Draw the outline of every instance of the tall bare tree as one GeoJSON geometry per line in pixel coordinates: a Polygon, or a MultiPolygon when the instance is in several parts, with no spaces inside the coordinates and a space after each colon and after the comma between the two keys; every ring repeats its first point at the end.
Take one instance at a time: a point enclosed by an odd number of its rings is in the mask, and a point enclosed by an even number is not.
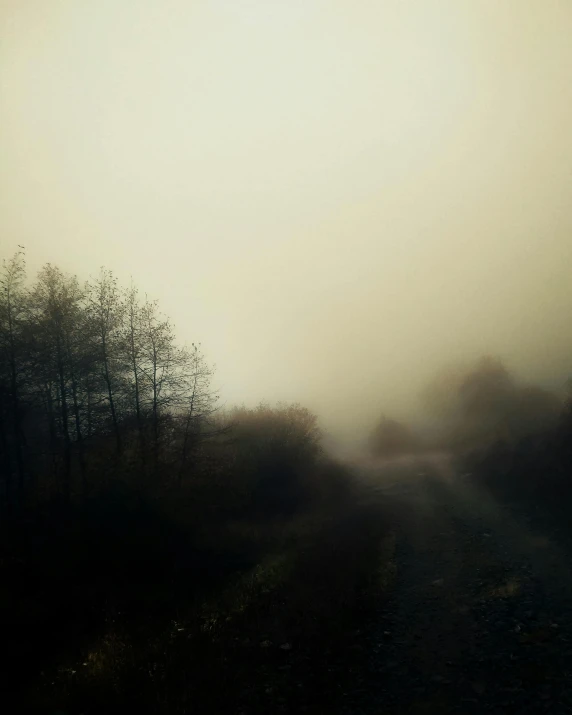
{"type": "Polygon", "coordinates": [[[105,383],[113,430],[118,453],[122,451],[122,443],[117,406],[116,391],[120,382],[118,376],[121,369],[119,339],[122,332],[125,313],[125,307],[116,279],[111,272],[105,269],[101,269],[100,276],[89,284],[88,301],[87,311],[95,337],[95,351],[101,367],[102,376],[105,383]]]}
{"type": "Polygon", "coordinates": [[[185,360],[182,366],[182,394],[178,395],[180,402],[182,429],[181,452],[178,474],[178,481],[180,485],[192,449],[206,436],[210,436],[213,432],[213,427],[209,419],[215,412],[217,408],[218,394],[213,390],[211,385],[213,370],[206,362],[199,345],[193,343],[190,351],[185,353],[185,360]]]}
{"type": "Polygon", "coordinates": [[[1,417],[2,445],[4,456],[3,461],[6,473],[5,482],[7,501],[10,505],[12,498],[12,480],[8,431],[8,423],[11,423],[11,434],[15,458],[19,494],[23,492],[25,479],[23,450],[22,411],[22,385],[24,378],[24,358],[22,342],[22,331],[26,309],[26,294],[24,284],[26,273],[25,255],[23,249],[19,249],[10,260],[4,261],[0,275],[0,351],[1,369],[5,381],[2,392],[6,403],[7,413],[1,417]]]}
{"type": "Polygon", "coordinates": [[[122,349],[126,367],[132,387],[132,397],[139,440],[141,448],[143,441],[142,380],[143,376],[142,369],[142,347],[141,343],[142,325],[142,311],[139,303],[138,290],[132,283],[130,287],[124,294],[125,316],[122,343],[122,349]]]}
{"type": "Polygon", "coordinates": [[[156,468],[158,462],[160,447],[160,417],[162,410],[172,405],[174,398],[174,392],[178,386],[178,375],[177,370],[181,365],[184,359],[176,344],[174,331],[169,319],[160,314],[157,302],[147,300],[141,308],[140,321],[139,348],[140,360],[139,364],[140,374],[143,378],[145,401],[149,408],[151,420],[154,462],[156,468]]]}
{"type": "Polygon", "coordinates": [[[17,253],[0,272],[0,475],[10,503],[16,479],[22,494],[29,474],[44,475],[51,484],[55,482],[67,502],[71,499],[76,472],[81,476],[82,494],[87,495],[88,482],[97,472],[89,465],[112,435],[116,454],[128,455],[123,443],[134,423],[138,434],[139,474],[146,475],[145,463],[150,463],[156,476],[160,461],[173,468],[168,472],[182,480],[198,444],[216,430],[208,421],[216,407],[216,394],[211,389],[212,369],[206,364],[198,344],[188,349],[179,347],[171,321],[159,312],[158,303],[148,300],[140,302],[136,288],[121,291],[113,274],[103,268],[97,278],[85,285],[51,264],[44,265],[31,288],[26,285],[24,253],[17,253]],[[147,460],[148,445],[154,459],[147,460]]]}
{"type": "Polygon", "coordinates": [[[31,312],[36,340],[38,380],[46,393],[46,403],[49,407],[53,433],[60,433],[63,444],[63,491],[66,502],[70,500],[71,482],[72,437],[71,422],[74,415],[74,388],[77,396],[77,384],[74,371],[76,332],[81,322],[85,292],[75,276],[67,276],[54,266],[47,264],[40,272],[36,283],[31,294],[31,312]]]}

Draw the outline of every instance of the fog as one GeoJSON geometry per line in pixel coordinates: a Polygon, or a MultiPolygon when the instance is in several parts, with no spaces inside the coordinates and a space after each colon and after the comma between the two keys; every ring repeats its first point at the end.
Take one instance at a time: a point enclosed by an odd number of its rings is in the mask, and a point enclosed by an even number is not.
{"type": "Polygon", "coordinates": [[[208,359],[217,364],[216,381],[227,404],[297,400],[317,412],[327,429],[345,436],[360,435],[383,410],[400,418],[416,413],[422,388],[440,366],[496,353],[524,379],[559,387],[568,376],[572,357],[572,215],[569,208],[572,191],[572,5],[567,2],[422,0],[346,3],[333,0],[231,1],[137,0],[82,2],[70,0],[1,0],[0,5],[1,125],[0,148],[0,254],[8,255],[24,244],[32,273],[48,260],[84,278],[105,264],[126,284],[130,277],[161,304],[184,341],[200,341],[208,359]]]}

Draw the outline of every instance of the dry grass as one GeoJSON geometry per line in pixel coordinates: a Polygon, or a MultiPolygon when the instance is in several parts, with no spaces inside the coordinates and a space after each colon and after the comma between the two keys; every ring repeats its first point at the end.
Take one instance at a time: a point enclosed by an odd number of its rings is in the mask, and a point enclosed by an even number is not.
{"type": "MultiPolygon", "coordinates": [[[[283,525],[280,537],[273,535],[278,548],[264,556],[254,567],[236,575],[226,586],[204,598],[178,603],[169,620],[126,625],[119,617],[110,620],[106,631],[73,661],[67,661],[47,673],[35,689],[35,706],[88,714],[124,712],[126,707],[142,712],[171,713],[204,712],[266,712],[308,708],[313,712],[332,710],[343,683],[352,677],[347,668],[347,649],[356,649],[356,633],[392,578],[394,541],[379,513],[351,504],[335,512],[305,513],[283,525]]],[[[236,523],[228,531],[252,542],[264,537],[265,528],[236,523]]],[[[357,665],[360,655],[352,652],[352,662],[357,665]]]]}

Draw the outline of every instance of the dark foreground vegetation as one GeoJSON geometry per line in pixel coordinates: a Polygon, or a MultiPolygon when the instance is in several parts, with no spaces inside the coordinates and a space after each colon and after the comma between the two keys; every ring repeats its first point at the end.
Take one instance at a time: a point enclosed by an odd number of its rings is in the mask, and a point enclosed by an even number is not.
{"type": "Polygon", "coordinates": [[[477,485],[484,487],[498,500],[525,512],[533,519],[572,535],[572,522],[569,515],[572,502],[572,402],[564,384],[561,397],[537,386],[520,384],[497,359],[485,358],[460,382],[457,392],[457,407],[454,424],[449,433],[451,446],[464,470],[477,485]]]}
{"type": "Polygon", "coordinates": [[[572,521],[570,514],[572,503],[572,410],[567,407],[556,425],[549,429],[530,435],[515,443],[499,442],[485,450],[477,450],[462,456],[461,462],[476,483],[484,486],[500,501],[528,514],[531,520],[539,526],[568,539],[572,538],[572,521]]]}
{"type": "MultiPolygon", "coordinates": [[[[269,510],[264,516],[254,509],[250,515],[225,503],[210,508],[211,486],[199,485],[178,495],[165,495],[154,499],[120,488],[88,503],[86,508],[63,517],[45,513],[41,521],[15,527],[9,535],[3,565],[3,649],[9,664],[3,675],[13,703],[42,713],[48,709],[88,713],[121,712],[134,707],[140,712],[237,712],[266,712],[269,708],[290,711],[293,707],[321,712],[333,706],[348,671],[347,651],[356,641],[355,631],[368,612],[376,584],[384,525],[377,510],[360,507],[338,494],[308,502],[285,515],[269,510]]],[[[336,468],[323,463],[314,467],[313,478],[337,481],[336,468]]]]}
{"type": "Polygon", "coordinates": [[[387,530],[378,510],[360,503],[349,474],[323,456],[315,415],[297,405],[218,411],[211,371],[197,345],[187,349],[177,344],[172,326],[153,302],[141,300],[135,287],[123,291],[107,270],[85,285],[48,264],[32,284],[26,280],[24,255],[18,254],[4,265],[0,296],[0,618],[3,703],[13,712],[117,713],[266,712],[273,709],[328,712],[353,669],[346,660],[377,585],[380,548],[387,530]]]}

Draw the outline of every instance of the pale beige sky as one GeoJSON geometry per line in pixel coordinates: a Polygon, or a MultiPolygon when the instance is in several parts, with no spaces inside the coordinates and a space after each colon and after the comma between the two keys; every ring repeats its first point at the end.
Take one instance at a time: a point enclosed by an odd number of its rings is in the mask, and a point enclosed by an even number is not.
{"type": "Polygon", "coordinates": [[[10,254],[18,243],[26,245],[33,270],[49,260],[84,277],[104,263],[126,282],[131,274],[143,290],[158,298],[185,340],[200,340],[218,369],[217,380],[226,401],[300,400],[319,411],[326,425],[359,431],[379,410],[402,412],[413,405],[420,386],[441,363],[486,351],[499,353],[526,376],[560,379],[572,366],[572,3],[567,0],[22,0],[0,0],[0,254],[10,254]]]}

